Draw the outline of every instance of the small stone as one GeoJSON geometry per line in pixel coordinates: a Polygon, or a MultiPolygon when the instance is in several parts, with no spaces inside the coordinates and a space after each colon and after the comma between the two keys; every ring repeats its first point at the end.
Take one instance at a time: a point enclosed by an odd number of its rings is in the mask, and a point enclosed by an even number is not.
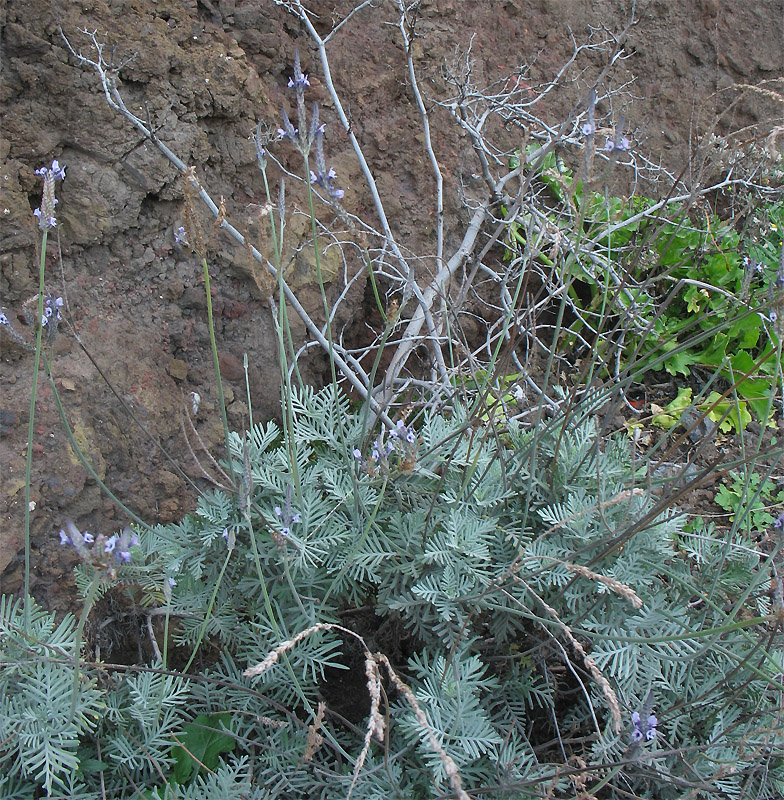
{"type": "Polygon", "coordinates": [[[183,381],[187,378],[188,367],[185,361],[178,359],[172,359],[169,364],[168,371],[172,378],[179,381],[183,381]]]}
{"type": "Polygon", "coordinates": [[[0,409],[0,436],[4,436],[8,434],[10,430],[14,425],[16,420],[16,415],[11,411],[7,409],[0,409]]]}

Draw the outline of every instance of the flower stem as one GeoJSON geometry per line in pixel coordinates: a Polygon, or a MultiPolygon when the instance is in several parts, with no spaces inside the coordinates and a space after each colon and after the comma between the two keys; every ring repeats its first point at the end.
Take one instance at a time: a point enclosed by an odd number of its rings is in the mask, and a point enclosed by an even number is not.
{"type": "Polygon", "coordinates": [[[208,319],[208,325],[215,373],[216,377],[219,404],[221,413],[226,453],[232,479],[235,477],[233,462],[229,445],[229,431],[221,376],[214,328],[213,313],[211,295],[209,270],[206,257],[202,257],[203,272],[206,296],[208,319]]]}
{"type": "Polygon", "coordinates": [[[72,700],[70,718],[74,717],[78,703],[80,675],[81,650],[82,638],[87,618],[94,604],[103,575],[100,571],[96,570],[87,591],[81,615],[74,636],[74,649],[73,656],[74,666],[72,700]]]}
{"type": "Polygon", "coordinates": [[[31,478],[35,409],[39,368],[42,345],[45,261],[48,234],[48,230],[44,228],[42,236],[41,252],[39,272],[38,307],[36,325],[36,341],[28,422],[28,437],[25,474],[25,486],[24,557],[25,561],[24,578],[24,593],[25,625],[29,629],[31,608],[30,583],[31,525],[31,478]]]}

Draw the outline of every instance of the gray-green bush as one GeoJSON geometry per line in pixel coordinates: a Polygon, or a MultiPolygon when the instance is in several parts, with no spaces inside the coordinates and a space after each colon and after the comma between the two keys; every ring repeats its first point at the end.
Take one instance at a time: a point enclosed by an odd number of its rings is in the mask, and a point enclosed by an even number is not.
{"type": "MultiPolygon", "coordinates": [[[[273,215],[274,265],[252,251],[275,281],[283,383],[281,424],[269,421],[227,434],[222,487],[201,493],[195,512],[171,525],[136,524],[111,537],[90,535],[66,523],[60,539],[83,559],[76,572],[85,610],[59,621],[29,598],[0,598],[0,788],[6,797],[132,798],[429,798],[779,798],[784,792],[781,722],[782,658],[781,517],[761,542],[745,534],[739,520],[728,530],[684,523],[669,485],[624,433],[609,435],[603,421],[631,382],[632,367],[601,387],[602,364],[592,362],[565,391],[555,378],[565,310],[576,307],[567,277],[585,240],[578,229],[551,260],[545,194],[556,178],[542,175],[543,160],[558,148],[581,147],[586,159],[636,158],[621,129],[613,134],[622,147],[592,151],[602,74],[559,131],[535,118],[519,97],[490,102],[470,84],[470,70],[450,72],[459,100],[442,102],[468,132],[487,190],[452,257],[446,258],[441,174],[428,137],[437,183],[437,272],[423,287],[393,237],[371,174],[366,172],[382,231],[363,230],[383,244],[364,248],[368,278],[385,320],[371,371],[330,331],[331,312],[319,267],[320,249],[312,194],[306,181],[325,320],[317,326],[286,283],[280,260],[285,204],[273,215]],[[499,315],[487,324],[487,341],[474,352],[453,346],[452,333],[478,270],[466,272],[455,298],[440,294],[478,245],[480,230],[486,242],[477,264],[501,241],[510,257],[493,275],[499,315]],[[106,663],[85,646],[87,621],[99,595],[120,597],[144,623],[152,656],[127,664],[106,663]],[[532,271],[559,285],[547,300],[555,319],[540,386],[522,366],[512,332],[531,320],[519,308],[532,271]],[[286,316],[292,309],[330,358],[332,384],[321,390],[299,385],[286,316]],[[537,145],[524,165],[508,166],[517,146],[489,148],[475,122],[486,102],[500,119],[531,128],[537,145]],[[430,375],[405,371],[409,353],[422,342],[433,355],[430,375]],[[375,385],[380,350],[394,348],[388,375],[375,385]],[[383,288],[403,307],[386,315],[380,299],[383,288]],[[347,380],[364,400],[350,403],[337,378],[347,380]],[[516,378],[504,373],[503,347],[512,352],[516,378]],[[436,314],[438,300],[454,301],[453,316],[436,314]],[[520,188],[513,198],[504,189],[515,178],[520,188]],[[526,404],[524,384],[537,398],[526,404]]],[[[315,160],[312,181],[343,222],[342,195],[326,166],[317,113],[307,116],[303,97],[307,82],[296,59],[294,74],[299,129],[285,116],[281,137],[315,160]]],[[[153,135],[121,102],[117,70],[103,61],[103,47],[93,33],[94,59],[79,58],[99,73],[109,102],[147,136],[153,135]]],[[[300,3],[287,3],[317,47],[340,121],[345,123],[364,169],[369,170],[329,77],[326,44],[300,3]]],[[[399,2],[400,27],[410,69],[409,82],[428,135],[431,124],[410,54],[415,20],[399,2]]],[[[188,219],[198,196],[210,203],[192,168],[186,171],[188,219]]],[[[196,222],[177,234],[193,242],[209,281],[207,255],[196,222]]],[[[268,147],[259,125],[257,149],[269,202],[268,147]]],[[[43,257],[35,358],[43,353],[43,257]]],[[[601,336],[617,295],[612,290],[594,332],[601,336]]],[[[224,230],[243,238],[211,204],[224,230]]],[[[531,324],[526,337],[538,343],[543,330],[531,324]]],[[[43,221],[55,225],[53,195],[43,221]]],[[[163,154],[186,170],[156,137],[163,154]]],[[[622,292],[632,272],[618,278],[622,292]]]]}

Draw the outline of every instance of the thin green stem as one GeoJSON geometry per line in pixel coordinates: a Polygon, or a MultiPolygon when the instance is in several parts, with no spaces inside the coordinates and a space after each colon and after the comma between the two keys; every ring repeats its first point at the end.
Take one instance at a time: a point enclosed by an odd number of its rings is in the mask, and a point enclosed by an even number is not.
{"type": "Polygon", "coordinates": [[[214,587],[196,643],[192,652],[185,666],[182,671],[184,675],[187,673],[195,658],[204,636],[221,584],[233,551],[233,549],[229,549],[226,555],[217,580],[214,587]]]}
{"type": "Polygon", "coordinates": [[[223,428],[226,455],[233,481],[235,477],[233,461],[229,444],[229,431],[218,354],[215,336],[213,313],[211,294],[209,270],[206,257],[202,257],[202,263],[207,305],[208,324],[213,361],[223,428]]]}
{"type": "Polygon", "coordinates": [[[73,720],[78,703],[81,663],[81,651],[82,637],[87,619],[96,599],[99,588],[104,575],[96,569],[88,587],[79,621],[74,636],[74,646],[73,659],[74,669],[72,698],[70,715],[73,720]]]}
{"type": "Polygon", "coordinates": [[[29,627],[31,608],[30,585],[31,523],[31,479],[35,410],[37,391],[39,366],[42,347],[45,265],[48,234],[48,229],[44,228],[42,237],[41,254],[39,266],[39,282],[36,327],[36,341],[28,422],[28,436],[25,471],[24,544],[24,557],[25,561],[24,576],[24,593],[25,623],[29,627]]]}

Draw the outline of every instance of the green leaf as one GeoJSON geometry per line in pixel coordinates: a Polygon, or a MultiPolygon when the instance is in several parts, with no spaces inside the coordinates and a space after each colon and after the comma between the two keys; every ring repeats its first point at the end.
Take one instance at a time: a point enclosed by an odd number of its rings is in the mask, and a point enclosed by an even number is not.
{"type": "Polygon", "coordinates": [[[668,430],[678,424],[683,411],[690,406],[692,398],[692,390],[689,386],[680,389],[676,398],[667,405],[660,414],[653,415],[652,425],[668,430]]]}
{"type": "Polygon", "coordinates": [[[699,407],[701,411],[706,410],[716,403],[715,407],[706,414],[713,422],[720,423],[719,427],[722,432],[726,433],[733,429],[740,434],[753,419],[747,409],[748,404],[744,401],[725,400],[718,402],[720,395],[714,391],[709,396],[706,402],[699,407]]]}
{"type": "Polygon", "coordinates": [[[210,770],[217,769],[220,754],[232,752],[236,745],[235,739],[224,731],[230,728],[231,716],[228,712],[209,715],[201,714],[191,722],[184,725],[184,732],[179,738],[181,744],[172,749],[175,764],[172,775],[173,780],[181,785],[192,781],[203,766],[210,770]]]}
{"type": "Polygon", "coordinates": [[[686,376],[690,375],[690,371],[689,367],[694,364],[700,362],[700,356],[690,351],[681,351],[667,357],[664,361],[664,366],[666,371],[673,376],[679,374],[686,376]]]}

